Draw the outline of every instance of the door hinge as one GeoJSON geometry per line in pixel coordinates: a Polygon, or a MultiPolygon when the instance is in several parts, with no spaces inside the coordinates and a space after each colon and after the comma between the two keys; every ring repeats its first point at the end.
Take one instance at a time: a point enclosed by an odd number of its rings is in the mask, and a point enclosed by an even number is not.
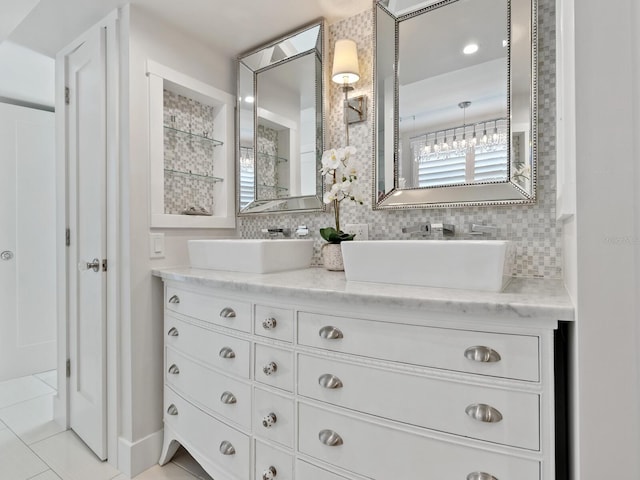
{"type": "Polygon", "coordinates": [[[65,244],[66,246],[70,246],[70,228],[67,228],[65,234],[65,244]]]}
{"type": "Polygon", "coordinates": [[[70,359],[67,359],[66,362],[66,377],[69,378],[70,378],[71,374],[71,363],[70,359]]]}
{"type": "Polygon", "coordinates": [[[65,87],[64,95],[65,97],[65,104],[68,105],[70,104],[70,91],[69,87],[65,87]]]}
{"type": "Polygon", "coordinates": [[[102,262],[102,268],[103,272],[107,272],[108,268],[108,264],[107,259],[103,259],[102,262]]]}

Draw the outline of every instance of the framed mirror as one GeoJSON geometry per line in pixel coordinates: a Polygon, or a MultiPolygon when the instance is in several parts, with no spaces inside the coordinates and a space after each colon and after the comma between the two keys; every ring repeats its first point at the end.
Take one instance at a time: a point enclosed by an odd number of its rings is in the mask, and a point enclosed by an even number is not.
{"type": "Polygon", "coordinates": [[[453,207],[474,205],[534,203],[536,199],[537,106],[536,75],[537,53],[536,0],[427,0],[377,0],[374,12],[374,86],[375,92],[374,209],[453,207]]]}
{"type": "Polygon", "coordinates": [[[324,211],[322,199],[322,180],[319,174],[321,158],[324,146],[323,68],[325,51],[324,44],[324,22],[320,20],[238,57],[238,114],[237,163],[239,184],[238,199],[239,215],[260,214],[287,211],[324,211]]]}

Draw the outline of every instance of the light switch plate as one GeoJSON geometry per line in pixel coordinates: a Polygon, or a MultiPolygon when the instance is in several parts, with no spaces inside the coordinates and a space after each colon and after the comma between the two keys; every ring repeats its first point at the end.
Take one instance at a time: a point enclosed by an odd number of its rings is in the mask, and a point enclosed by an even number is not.
{"type": "Polygon", "coordinates": [[[150,233],[149,236],[150,258],[164,258],[165,240],[164,233],[150,233]]]}
{"type": "Polygon", "coordinates": [[[354,239],[356,241],[368,240],[368,224],[346,224],[344,230],[345,233],[354,234],[356,235],[354,239]]]}

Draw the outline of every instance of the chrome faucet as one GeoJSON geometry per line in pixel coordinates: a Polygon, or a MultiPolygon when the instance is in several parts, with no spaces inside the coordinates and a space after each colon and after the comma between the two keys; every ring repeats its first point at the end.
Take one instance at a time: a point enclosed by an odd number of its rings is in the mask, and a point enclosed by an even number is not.
{"type": "Polygon", "coordinates": [[[471,223],[470,228],[469,235],[473,235],[496,234],[498,229],[497,226],[489,225],[481,225],[471,223]]]}
{"type": "Polygon", "coordinates": [[[281,233],[283,237],[288,238],[292,235],[290,229],[282,228],[265,228],[267,229],[262,229],[261,232],[269,235],[269,237],[273,238],[277,237],[281,233]]]}
{"type": "Polygon", "coordinates": [[[309,231],[308,227],[305,225],[299,225],[296,230],[295,233],[297,237],[303,237],[308,236],[310,232],[309,231]]]}
{"type": "Polygon", "coordinates": [[[437,223],[439,224],[433,224],[431,225],[432,231],[437,232],[442,232],[443,237],[454,237],[455,235],[455,226],[451,224],[437,223]]]}
{"type": "Polygon", "coordinates": [[[431,225],[430,223],[426,223],[424,224],[420,224],[410,227],[403,227],[402,229],[402,233],[408,234],[415,233],[419,233],[423,236],[427,236],[431,231],[431,225]]]}

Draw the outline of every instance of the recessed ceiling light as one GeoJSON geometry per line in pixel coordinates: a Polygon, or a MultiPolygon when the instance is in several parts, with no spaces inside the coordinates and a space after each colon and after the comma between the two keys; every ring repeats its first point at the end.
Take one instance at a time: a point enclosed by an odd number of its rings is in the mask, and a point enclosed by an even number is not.
{"type": "Polygon", "coordinates": [[[254,101],[254,97],[252,96],[247,96],[245,99],[246,102],[249,103],[253,103],[254,101]]]}
{"type": "Polygon", "coordinates": [[[479,48],[477,44],[473,43],[466,45],[463,50],[463,53],[467,55],[473,54],[477,52],[479,48]]]}

